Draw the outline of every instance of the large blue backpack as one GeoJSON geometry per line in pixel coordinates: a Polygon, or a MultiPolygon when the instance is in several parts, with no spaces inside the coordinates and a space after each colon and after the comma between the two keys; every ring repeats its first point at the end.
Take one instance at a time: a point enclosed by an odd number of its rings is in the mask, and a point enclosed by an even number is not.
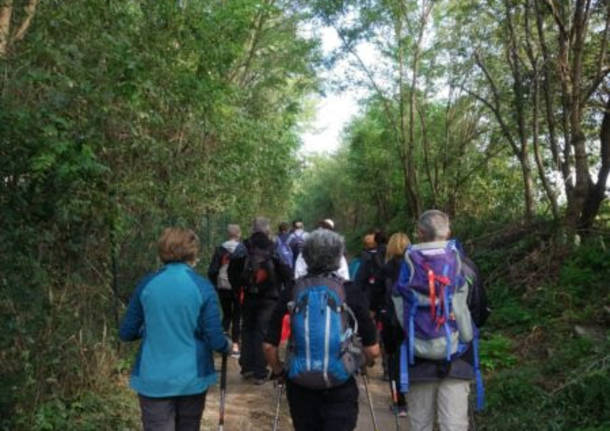
{"type": "Polygon", "coordinates": [[[354,314],[345,302],[345,291],[342,278],[331,275],[307,276],[298,279],[294,288],[292,299],[288,305],[291,318],[291,336],[288,346],[286,365],[288,378],[293,382],[310,389],[324,389],[340,385],[348,380],[364,364],[364,359],[361,342],[357,334],[358,328],[354,314]]]}
{"type": "Polygon", "coordinates": [[[405,332],[405,340],[401,346],[400,369],[400,392],[407,392],[409,388],[408,373],[408,366],[415,364],[416,358],[449,362],[465,353],[472,342],[477,390],[477,410],[483,407],[483,389],[478,357],[478,331],[473,321],[468,305],[468,301],[471,285],[468,279],[468,273],[460,252],[455,241],[442,241],[411,245],[405,253],[405,262],[409,269],[410,278],[406,286],[397,288],[402,297],[398,303],[394,296],[397,316],[405,332]]]}

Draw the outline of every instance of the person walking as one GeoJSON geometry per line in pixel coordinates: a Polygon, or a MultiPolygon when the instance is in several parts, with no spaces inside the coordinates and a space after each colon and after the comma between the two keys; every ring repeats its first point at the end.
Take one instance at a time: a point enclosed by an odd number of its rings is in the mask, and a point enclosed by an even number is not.
{"type": "Polygon", "coordinates": [[[279,257],[285,264],[291,268],[294,266],[294,256],[292,248],[290,246],[290,237],[289,224],[286,222],[281,222],[278,227],[278,233],[275,241],[276,253],[279,257]]]}
{"type": "Polygon", "coordinates": [[[227,229],[228,239],[216,248],[208,270],[208,277],[215,287],[218,294],[223,313],[222,323],[225,333],[229,333],[229,327],[231,330],[231,338],[233,343],[232,356],[239,357],[239,348],[241,325],[241,276],[247,253],[245,246],[240,242],[241,230],[238,224],[228,224],[227,229]]]}
{"type": "Polygon", "coordinates": [[[292,226],[292,230],[287,238],[287,242],[292,251],[293,257],[293,262],[292,267],[294,267],[297,258],[301,252],[304,242],[307,237],[308,233],[304,229],[304,223],[298,219],[293,221],[292,226]]]}
{"type": "Polygon", "coordinates": [[[483,303],[469,304],[469,297],[476,283],[474,271],[466,272],[461,253],[455,241],[450,241],[450,229],[449,216],[437,210],[428,210],[420,216],[417,225],[417,236],[420,242],[408,248],[402,263],[396,291],[392,297],[398,318],[406,334],[401,350],[400,392],[407,392],[407,401],[409,408],[409,431],[432,431],[436,414],[441,431],[467,431],[469,426],[468,411],[468,398],[471,380],[475,378],[482,385],[476,359],[476,329],[473,323],[472,315],[483,303]]]}
{"type": "Polygon", "coordinates": [[[364,236],[363,241],[363,250],[361,254],[361,262],[355,280],[355,284],[362,289],[369,301],[369,306],[372,313],[376,314],[379,309],[383,307],[385,300],[384,291],[385,293],[385,283],[382,274],[385,256],[385,247],[379,247],[375,239],[375,234],[371,233],[364,236]]]}
{"type": "Polygon", "coordinates": [[[328,229],[317,229],[311,233],[305,242],[302,254],[307,264],[308,274],[296,281],[295,285],[283,292],[272,314],[264,344],[265,356],[276,378],[286,381],[287,397],[295,431],[351,431],[356,427],[358,415],[358,387],[353,374],[364,364],[372,365],[374,358],[379,355],[375,326],[368,313],[366,298],[358,288],[333,273],[339,268],[344,248],[344,240],[340,235],[328,229]],[[286,363],[280,362],[279,347],[283,316],[289,310],[291,314],[291,336],[286,363]],[[357,337],[354,333],[357,324],[357,337]]]}
{"type": "MultiPolygon", "coordinates": [[[[377,300],[379,304],[383,304],[377,309],[377,317],[382,323],[381,337],[387,364],[388,372],[392,390],[397,387],[399,380],[399,370],[400,358],[399,349],[404,337],[403,332],[396,315],[392,301],[392,291],[394,286],[398,279],[405,251],[410,242],[408,236],[403,233],[399,232],[392,235],[389,240],[386,248],[385,263],[382,270],[382,277],[384,284],[384,290],[382,293],[382,297],[377,300]]],[[[396,399],[396,405],[392,408],[398,410],[394,412],[401,417],[407,417],[407,408],[404,394],[398,391],[396,399]]]]}
{"type": "Polygon", "coordinates": [[[254,383],[258,385],[263,384],[268,376],[268,370],[262,348],[264,337],[272,312],[279,297],[282,285],[287,286],[292,280],[292,270],[276,255],[274,242],[270,238],[270,221],[264,217],[257,217],[254,221],[251,235],[244,243],[247,250],[247,256],[242,277],[242,283],[245,287],[243,310],[242,335],[242,348],[240,358],[241,373],[244,378],[254,378],[254,383]]]}
{"type": "Polygon", "coordinates": [[[160,270],[144,277],[137,285],[119,329],[119,336],[122,341],[141,340],[139,351],[130,379],[130,385],[138,394],[144,431],[199,431],[207,390],[217,379],[214,367],[212,351],[227,353],[231,350],[231,341],[224,336],[220,319],[218,299],[213,286],[193,270],[201,244],[192,229],[168,228],[163,231],[158,243],[159,256],[164,264],[160,270]]]}

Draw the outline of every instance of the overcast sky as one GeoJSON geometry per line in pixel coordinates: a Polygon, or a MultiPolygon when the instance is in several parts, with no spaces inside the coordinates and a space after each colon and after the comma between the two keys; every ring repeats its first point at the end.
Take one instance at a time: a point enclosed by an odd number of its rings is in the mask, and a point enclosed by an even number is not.
{"type": "MultiPolygon", "coordinates": [[[[302,152],[306,154],[317,153],[330,153],[337,150],[340,143],[342,130],[352,117],[359,112],[358,100],[366,95],[366,91],[361,88],[350,88],[343,91],[326,90],[326,96],[320,96],[316,106],[316,114],[311,126],[307,127],[301,136],[303,141],[302,152]]],[[[318,33],[321,37],[323,50],[326,55],[340,46],[340,40],[333,28],[324,27],[307,30],[318,33]]],[[[335,69],[323,74],[322,79],[346,75],[348,66],[342,61],[335,69]]],[[[358,51],[365,61],[374,61],[376,55],[371,45],[359,47],[358,51]]]]}

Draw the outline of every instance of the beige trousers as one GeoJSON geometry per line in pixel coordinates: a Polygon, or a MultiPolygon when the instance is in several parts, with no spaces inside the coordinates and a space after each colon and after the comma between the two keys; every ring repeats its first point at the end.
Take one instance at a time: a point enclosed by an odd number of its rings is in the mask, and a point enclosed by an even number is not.
{"type": "Polygon", "coordinates": [[[435,409],[438,413],[438,421],[441,431],[467,431],[469,423],[468,416],[468,397],[470,389],[470,381],[446,378],[438,382],[422,383],[415,383],[411,386],[407,395],[408,407],[409,431],[433,431],[435,409]]]}

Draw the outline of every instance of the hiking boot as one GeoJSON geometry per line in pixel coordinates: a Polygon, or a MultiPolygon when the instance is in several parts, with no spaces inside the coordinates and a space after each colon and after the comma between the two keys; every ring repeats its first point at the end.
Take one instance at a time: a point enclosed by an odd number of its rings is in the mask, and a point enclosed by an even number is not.
{"type": "Polygon", "coordinates": [[[253,385],[259,386],[264,384],[268,381],[267,380],[266,378],[255,378],[253,383],[255,384],[253,385]]]}

